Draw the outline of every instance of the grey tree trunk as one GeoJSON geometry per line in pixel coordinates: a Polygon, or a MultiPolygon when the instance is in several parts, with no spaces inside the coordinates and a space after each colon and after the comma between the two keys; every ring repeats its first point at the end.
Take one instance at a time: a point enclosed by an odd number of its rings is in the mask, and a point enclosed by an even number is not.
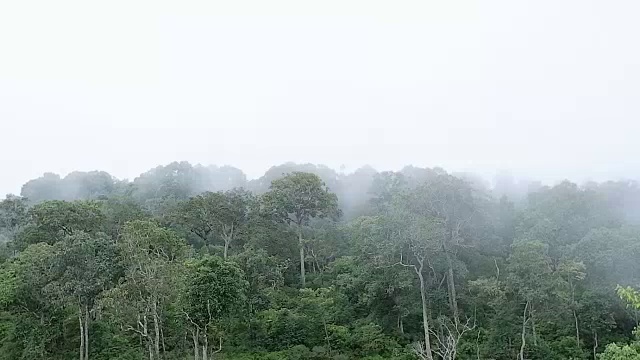
{"type": "Polygon", "coordinates": [[[84,360],[84,332],[84,328],[82,316],[82,310],[79,306],[78,311],[78,316],[80,332],[80,341],[79,358],[80,360],[84,360]]]}
{"type": "Polygon", "coordinates": [[[298,232],[299,241],[300,261],[300,267],[301,283],[301,287],[304,288],[306,287],[305,265],[305,255],[301,229],[299,229],[298,232]]]}
{"type": "Polygon", "coordinates": [[[447,278],[448,288],[448,292],[452,314],[454,318],[455,325],[457,326],[459,323],[459,311],[458,307],[456,290],[455,285],[453,266],[450,254],[446,253],[446,257],[448,265],[447,278]]]}
{"type": "Polygon", "coordinates": [[[573,313],[575,324],[576,336],[576,340],[578,348],[580,347],[580,341],[579,328],[579,324],[577,314],[574,308],[573,313]]]}
{"type": "Polygon", "coordinates": [[[420,281],[420,287],[422,304],[423,326],[425,340],[424,345],[424,352],[427,360],[433,360],[433,358],[430,341],[430,332],[428,318],[428,310],[426,292],[425,283],[424,278],[422,272],[422,265],[416,271],[420,281]]]}
{"type": "Polygon", "coordinates": [[[202,360],[208,360],[208,338],[206,332],[203,335],[204,340],[204,344],[202,346],[202,360]]]}
{"type": "Polygon", "coordinates": [[[223,256],[226,260],[228,255],[228,250],[233,239],[234,233],[234,225],[232,222],[230,226],[224,225],[223,226],[223,232],[222,236],[224,240],[224,252],[223,256]]]}
{"type": "Polygon", "coordinates": [[[199,340],[198,342],[199,335],[199,331],[195,330],[197,331],[192,332],[192,334],[194,345],[194,360],[199,360],[199,340]]]}
{"type": "Polygon", "coordinates": [[[533,304],[530,304],[529,307],[530,321],[531,319],[532,334],[534,345],[536,346],[538,345],[537,340],[537,336],[535,320],[533,306],[533,304]]]}
{"type": "Polygon", "coordinates": [[[450,243],[453,239],[453,232],[454,231],[450,230],[445,243],[442,244],[442,248],[444,252],[447,263],[447,282],[449,302],[454,320],[455,326],[459,325],[459,312],[457,300],[457,296],[455,287],[455,283],[453,266],[453,262],[450,254],[447,247],[446,242],[450,243]]]}
{"type": "Polygon", "coordinates": [[[575,292],[575,288],[572,281],[570,277],[569,278],[569,283],[571,290],[571,306],[575,324],[576,336],[576,343],[578,348],[580,348],[579,323],[576,310],[575,292]]]}
{"type": "Polygon", "coordinates": [[[594,332],[594,341],[593,352],[593,356],[594,360],[597,360],[597,356],[598,340],[597,332],[595,330],[594,332]]]}
{"type": "Polygon", "coordinates": [[[519,360],[524,360],[524,351],[526,344],[526,330],[527,316],[527,312],[529,305],[529,301],[527,301],[525,305],[525,308],[523,314],[522,328],[521,335],[521,345],[519,355],[519,360]]]}
{"type": "Polygon", "coordinates": [[[147,344],[149,355],[149,359],[152,360],[154,359],[152,342],[150,340],[148,332],[148,324],[147,315],[145,314],[143,318],[144,322],[143,323],[143,331],[144,337],[147,342],[147,344]]]}
{"type": "Polygon", "coordinates": [[[88,305],[85,305],[84,329],[84,352],[85,350],[84,360],[88,360],[89,358],[88,353],[89,355],[89,314],[88,305]]]}
{"type": "Polygon", "coordinates": [[[327,325],[326,320],[323,315],[323,323],[325,335],[325,337],[329,353],[329,356],[331,356],[332,350],[331,351],[330,338],[329,340],[327,325]]]}
{"type": "Polygon", "coordinates": [[[159,318],[157,310],[157,302],[158,301],[154,300],[152,306],[153,304],[154,336],[154,345],[155,355],[157,359],[160,359],[160,329],[159,318]]]}

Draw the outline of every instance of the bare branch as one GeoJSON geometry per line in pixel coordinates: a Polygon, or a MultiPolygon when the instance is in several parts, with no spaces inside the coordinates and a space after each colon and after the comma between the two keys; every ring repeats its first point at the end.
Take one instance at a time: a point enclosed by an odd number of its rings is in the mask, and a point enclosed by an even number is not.
{"type": "Polygon", "coordinates": [[[221,351],[222,347],[222,342],[223,340],[221,335],[219,338],[219,345],[218,349],[212,352],[214,354],[219,353],[221,351]]]}

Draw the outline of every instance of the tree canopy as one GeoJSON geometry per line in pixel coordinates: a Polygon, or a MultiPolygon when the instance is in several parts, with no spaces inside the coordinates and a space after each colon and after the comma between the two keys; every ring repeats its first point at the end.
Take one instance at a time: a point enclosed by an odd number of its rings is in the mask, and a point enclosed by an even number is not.
{"type": "Polygon", "coordinates": [[[452,174],[440,168],[405,167],[399,171],[379,171],[367,166],[346,175],[322,165],[288,163],[272,167],[261,177],[249,181],[240,169],[175,162],[149,170],[131,181],[119,180],[104,171],[74,172],[64,177],[48,173],[23,185],[21,196],[9,195],[0,202],[0,360],[66,359],[237,360],[261,359],[528,360],[613,360],[640,359],[640,342],[636,336],[640,307],[640,215],[640,191],[634,181],[575,184],[567,181],[551,186],[535,182],[521,183],[503,174],[492,184],[472,174],[452,174]]]}

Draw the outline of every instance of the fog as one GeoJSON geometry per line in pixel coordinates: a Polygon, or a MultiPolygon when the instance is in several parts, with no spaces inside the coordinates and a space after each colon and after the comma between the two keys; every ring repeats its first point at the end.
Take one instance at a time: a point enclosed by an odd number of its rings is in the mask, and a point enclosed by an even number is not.
{"type": "Polygon", "coordinates": [[[552,183],[568,178],[577,182],[640,177],[637,139],[640,110],[640,50],[635,45],[640,26],[635,18],[640,6],[636,1],[453,1],[324,1],[316,4],[296,1],[156,2],[2,2],[0,15],[0,193],[19,193],[22,184],[49,171],[63,175],[76,171],[103,170],[119,178],[132,179],[151,168],[177,160],[206,164],[232,165],[243,170],[250,179],[256,179],[272,166],[289,161],[319,163],[350,172],[367,163],[379,170],[398,170],[408,164],[423,167],[440,166],[452,172],[472,172],[490,180],[500,171],[507,170],[515,177],[552,183]]]}

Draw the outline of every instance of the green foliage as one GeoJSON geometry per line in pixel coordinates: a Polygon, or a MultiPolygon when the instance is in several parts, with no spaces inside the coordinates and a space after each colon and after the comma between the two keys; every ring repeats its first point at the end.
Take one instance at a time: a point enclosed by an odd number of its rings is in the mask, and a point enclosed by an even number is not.
{"type": "Polygon", "coordinates": [[[224,257],[226,258],[228,249],[232,241],[246,234],[250,211],[254,206],[255,200],[250,192],[240,189],[235,189],[224,192],[208,192],[195,196],[175,207],[169,217],[173,222],[187,229],[201,240],[206,246],[216,240],[220,241],[224,246],[224,257]]]}
{"type": "Polygon", "coordinates": [[[10,195],[8,195],[4,200],[0,201],[0,244],[15,240],[16,235],[26,222],[27,218],[27,211],[28,211],[26,199],[10,195]]]}
{"type": "Polygon", "coordinates": [[[604,352],[597,358],[600,360],[640,360],[640,345],[625,345],[621,346],[616,344],[608,344],[604,352]]]}
{"type": "Polygon", "coordinates": [[[46,173],[40,178],[29,181],[22,188],[21,195],[26,198],[32,203],[38,203],[50,200],[62,200],[66,201],[83,200],[92,200],[103,199],[116,193],[121,189],[123,184],[107,173],[102,171],[81,172],[75,171],[62,178],[56,174],[46,173]]]}
{"type": "Polygon", "coordinates": [[[288,164],[271,168],[263,177],[250,181],[236,168],[195,166],[177,162],[148,171],[130,183],[120,182],[104,172],[73,173],[64,178],[49,173],[24,185],[21,197],[9,196],[0,203],[0,359],[123,359],[183,360],[190,359],[225,359],[410,360],[534,359],[539,360],[640,359],[640,342],[632,335],[640,312],[640,295],[634,287],[639,277],[640,223],[639,191],[636,183],[573,184],[565,182],[553,187],[534,187],[528,195],[504,181],[491,189],[480,179],[468,174],[451,175],[442,170],[407,167],[398,172],[381,172],[366,167],[351,174],[340,174],[324,166],[288,164]]]}
{"type": "Polygon", "coordinates": [[[337,196],[329,191],[320,178],[316,175],[308,173],[294,172],[282,178],[275,180],[271,183],[270,191],[263,196],[263,212],[275,220],[280,222],[291,223],[299,226],[308,225],[310,219],[314,218],[337,217],[340,213],[338,206],[337,196]]]}
{"type": "Polygon", "coordinates": [[[70,202],[55,200],[51,200],[38,204],[29,209],[28,214],[29,221],[22,231],[18,236],[18,242],[21,247],[42,242],[52,244],[61,240],[66,236],[72,235],[77,232],[95,233],[99,231],[104,224],[105,216],[102,212],[99,203],[91,201],[78,201],[70,202]]]}
{"type": "Polygon", "coordinates": [[[226,261],[217,257],[207,256],[203,258],[188,262],[186,266],[186,282],[184,290],[183,310],[189,321],[201,328],[205,328],[209,325],[220,322],[224,319],[233,316],[245,299],[245,292],[248,285],[244,278],[244,274],[236,263],[226,261]]]}

